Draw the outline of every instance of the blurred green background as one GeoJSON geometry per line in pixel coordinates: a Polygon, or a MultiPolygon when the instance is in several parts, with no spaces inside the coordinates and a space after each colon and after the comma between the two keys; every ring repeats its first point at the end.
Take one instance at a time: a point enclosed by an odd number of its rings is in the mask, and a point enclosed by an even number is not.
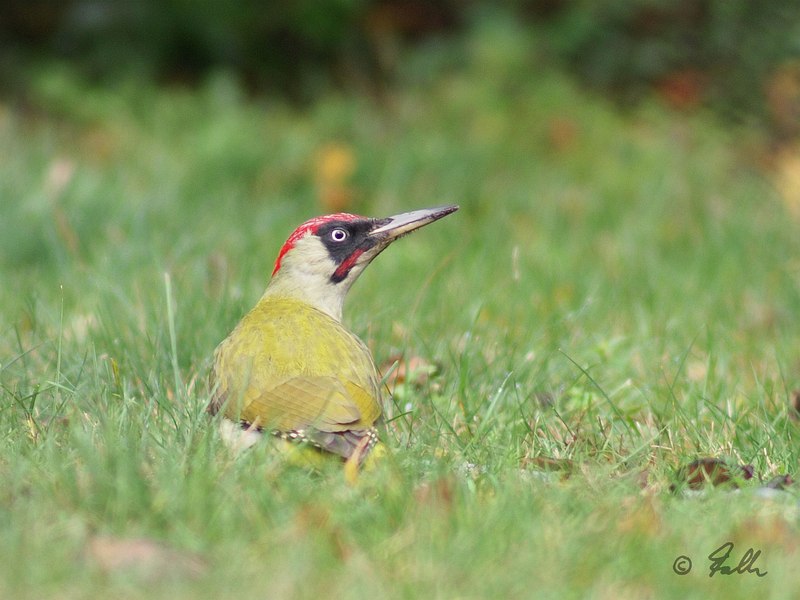
{"type": "Polygon", "coordinates": [[[797,476],[800,461],[800,235],[800,3],[789,1],[548,0],[487,2],[257,1],[59,2],[5,0],[0,10],[0,552],[0,597],[414,597],[557,597],[796,598],[799,515],[796,485],[765,489],[765,483],[797,476]],[[276,253],[290,231],[309,216],[343,209],[376,217],[449,202],[462,210],[386,251],[353,288],[344,318],[386,368],[397,356],[426,372],[397,385],[386,434],[392,457],[355,487],[346,486],[336,463],[316,474],[289,468],[265,445],[238,458],[227,452],[205,412],[209,360],[215,346],[262,293],[276,253]],[[708,578],[704,557],[727,540],[762,551],[767,577],[708,578]],[[701,457],[727,462],[739,491],[698,481],[686,496],[686,465],[701,457]],[[670,567],[680,553],[693,556],[697,571],[679,578],[670,567]]]}
{"type": "MultiPolygon", "coordinates": [[[[800,6],[791,0],[754,3],[747,0],[563,0],[443,1],[366,0],[242,2],[169,0],[164,2],[8,0],[0,11],[0,96],[4,112],[17,124],[56,123],[64,136],[80,132],[83,156],[104,163],[127,151],[126,142],[140,149],[135,131],[174,132],[175,147],[168,154],[200,153],[199,162],[179,160],[174,172],[197,169],[174,192],[187,205],[204,204],[203,195],[234,205],[255,198],[291,197],[304,214],[342,209],[373,210],[378,163],[360,144],[381,144],[381,131],[357,132],[361,107],[389,125],[415,119],[405,101],[412,95],[432,97],[449,85],[433,119],[442,128],[473,120],[477,135],[463,149],[487,169],[479,151],[482,133],[501,138],[518,111],[532,130],[515,132],[524,144],[507,150],[509,158],[585,147],[592,138],[571,111],[575,104],[607,101],[613,114],[633,116],[644,107],[658,106],[680,123],[693,116],[712,121],[730,136],[737,159],[772,182],[792,212],[799,210],[797,137],[800,133],[800,6]],[[314,124],[306,137],[296,129],[294,142],[270,133],[272,124],[306,114],[314,124]],[[273,157],[287,167],[268,177],[263,166],[273,157]],[[541,101],[550,109],[539,119],[523,112],[541,101]],[[563,83],[575,90],[547,91],[563,83]],[[219,195],[216,186],[238,187],[219,195]],[[258,122],[250,136],[246,119],[258,122]]],[[[74,227],[70,244],[91,244],[96,206],[85,192],[66,212],[53,215],[62,235],[74,227]]],[[[30,236],[8,219],[3,227],[6,261],[35,260],[34,254],[47,251],[43,231],[30,236]]],[[[431,155],[418,166],[446,189],[446,168],[436,176],[435,161],[454,151],[424,144],[431,155]]],[[[75,165],[67,158],[51,165],[54,186],[69,187],[75,165]]],[[[34,201],[11,212],[32,225],[37,210],[50,211],[34,201]]],[[[15,187],[28,185],[23,178],[4,182],[6,199],[13,199],[15,187]]],[[[427,196],[455,201],[435,186],[427,196]]],[[[143,198],[143,209],[159,211],[143,198]]],[[[604,139],[592,151],[602,155],[604,139]]]]}
{"type": "MultiPolygon", "coordinates": [[[[758,118],[780,133],[796,133],[796,114],[789,111],[787,94],[796,94],[800,38],[800,9],[790,0],[757,3],[743,0],[509,0],[494,2],[475,0],[352,0],[196,1],[179,0],[128,2],[121,0],[7,0],[0,14],[4,92],[25,90],[27,73],[42,61],[60,59],[94,82],[130,77],[173,85],[197,85],[218,69],[233,73],[248,93],[267,94],[308,102],[332,87],[354,89],[379,98],[409,75],[402,51],[408,47],[446,44],[455,37],[466,36],[492,19],[511,19],[537,40],[526,56],[535,53],[540,63],[559,66],[592,89],[599,90],[626,105],[653,91],[678,109],[709,105],[736,119],[758,118]]],[[[464,55],[441,56],[453,66],[464,63],[464,55]]],[[[502,38],[497,40],[493,51],[504,53],[502,38]]],[[[519,78],[531,77],[530,70],[519,68],[519,78]]],[[[410,75],[423,76],[425,68],[419,65],[410,75]]]]}

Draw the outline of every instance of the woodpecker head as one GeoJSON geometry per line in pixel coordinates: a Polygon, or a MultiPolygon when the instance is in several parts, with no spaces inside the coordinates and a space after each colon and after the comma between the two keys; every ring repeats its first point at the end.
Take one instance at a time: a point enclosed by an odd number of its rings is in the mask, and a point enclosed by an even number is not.
{"type": "Polygon", "coordinates": [[[449,206],[418,210],[382,219],[377,219],[342,213],[318,217],[305,222],[293,232],[280,250],[265,296],[285,296],[302,300],[341,321],[342,306],[348,290],[370,262],[395,240],[419,228],[456,211],[458,206],[449,206]]]}

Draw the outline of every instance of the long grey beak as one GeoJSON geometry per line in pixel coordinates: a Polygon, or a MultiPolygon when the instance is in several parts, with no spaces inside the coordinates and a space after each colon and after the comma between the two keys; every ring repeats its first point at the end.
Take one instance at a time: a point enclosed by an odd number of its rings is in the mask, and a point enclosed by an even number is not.
{"type": "Polygon", "coordinates": [[[426,209],[422,209],[400,214],[384,219],[377,220],[378,227],[369,233],[370,237],[380,238],[380,243],[387,243],[446,216],[458,210],[459,206],[455,205],[437,207],[426,209]]]}

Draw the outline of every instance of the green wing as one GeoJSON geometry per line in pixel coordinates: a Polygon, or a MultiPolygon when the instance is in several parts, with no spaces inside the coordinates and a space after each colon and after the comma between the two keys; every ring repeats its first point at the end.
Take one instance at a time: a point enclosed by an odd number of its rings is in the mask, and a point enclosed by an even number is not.
{"type": "Polygon", "coordinates": [[[213,373],[217,392],[210,408],[213,413],[224,407],[227,418],[254,423],[265,429],[288,432],[310,428],[325,432],[359,431],[371,428],[381,413],[379,377],[370,353],[361,341],[328,315],[295,300],[264,299],[245,317],[227,339],[217,348],[213,373]]]}

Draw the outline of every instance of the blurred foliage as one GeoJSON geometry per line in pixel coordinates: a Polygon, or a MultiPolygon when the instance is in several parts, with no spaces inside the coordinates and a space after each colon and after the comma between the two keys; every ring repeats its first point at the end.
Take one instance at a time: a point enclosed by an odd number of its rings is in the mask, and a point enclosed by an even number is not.
{"type": "Polygon", "coordinates": [[[372,48],[372,41],[392,38],[396,30],[418,31],[452,26],[448,19],[459,11],[443,2],[430,7],[421,2],[395,6],[369,0],[331,0],[323,4],[313,0],[238,1],[206,0],[199,2],[179,0],[128,2],[121,0],[11,0],[5,3],[5,17],[0,16],[0,36],[10,48],[3,70],[5,78],[20,76],[19,60],[47,54],[70,59],[89,77],[100,78],[128,75],[152,77],[165,82],[196,83],[210,71],[222,68],[236,72],[251,88],[305,100],[330,83],[351,83],[354,77],[378,78],[385,68],[375,62],[383,51],[372,48]]]}
{"type": "MultiPolygon", "coordinates": [[[[740,121],[754,118],[769,124],[778,137],[796,137],[800,127],[800,4],[793,0],[772,0],[758,4],[749,0],[507,0],[498,3],[485,0],[333,0],[322,4],[313,0],[239,1],[207,0],[192,2],[181,0],[126,2],[119,0],[6,0],[0,15],[0,38],[4,47],[0,61],[0,82],[6,90],[25,90],[28,66],[39,59],[67,59],[88,78],[144,77],[162,82],[196,84],[218,69],[232,71],[251,92],[274,94],[305,102],[331,86],[351,87],[381,98],[403,68],[405,46],[431,43],[483,29],[490,20],[508,18],[523,25],[541,59],[564,66],[586,84],[628,105],[654,89],[672,107],[686,110],[707,104],[740,121]]],[[[501,55],[504,41],[501,35],[497,41],[501,55]]],[[[531,73],[520,68],[519,78],[531,73]]]]}
{"type": "MultiPolygon", "coordinates": [[[[681,109],[693,108],[708,101],[729,116],[736,117],[767,113],[780,128],[783,115],[775,103],[764,103],[768,94],[774,96],[775,78],[780,78],[792,59],[800,56],[800,4],[793,1],[771,1],[758,3],[747,0],[612,0],[600,3],[589,0],[572,0],[549,21],[548,39],[553,53],[564,59],[573,71],[588,84],[614,93],[615,97],[628,101],[639,99],[646,90],[655,88],[668,104],[681,109]]],[[[800,76],[800,69],[793,65],[796,76],[800,76]]]]}

